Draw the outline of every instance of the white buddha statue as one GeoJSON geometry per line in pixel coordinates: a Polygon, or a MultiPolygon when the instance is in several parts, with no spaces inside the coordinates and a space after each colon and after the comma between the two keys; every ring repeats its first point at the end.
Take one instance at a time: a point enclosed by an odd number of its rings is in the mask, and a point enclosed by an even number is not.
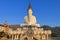
{"type": "Polygon", "coordinates": [[[29,5],[28,10],[28,15],[24,17],[25,23],[28,23],[26,24],[32,25],[36,24],[36,17],[31,14],[33,13],[31,5],[29,5]]]}

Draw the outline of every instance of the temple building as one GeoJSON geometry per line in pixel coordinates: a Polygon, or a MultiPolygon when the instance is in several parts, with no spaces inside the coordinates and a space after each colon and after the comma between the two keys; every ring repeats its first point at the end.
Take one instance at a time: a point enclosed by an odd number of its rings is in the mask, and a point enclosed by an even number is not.
{"type": "Polygon", "coordinates": [[[8,35],[10,40],[49,40],[49,35],[51,35],[51,30],[45,30],[42,28],[40,28],[40,24],[35,23],[37,22],[37,21],[35,16],[31,14],[33,13],[33,12],[31,4],[29,4],[27,14],[28,12],[28,15],[24,17],[24,24],[23,24],[13,26],[17,28],[14,29],[12,24],[12,26],[8,25],[8,23],[6,21],[3,26],[0,26],[0,32],[3,31],[8,35]]]}

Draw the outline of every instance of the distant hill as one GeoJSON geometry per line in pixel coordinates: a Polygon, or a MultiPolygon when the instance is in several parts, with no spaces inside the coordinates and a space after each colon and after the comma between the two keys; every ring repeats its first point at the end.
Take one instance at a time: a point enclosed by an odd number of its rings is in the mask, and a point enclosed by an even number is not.
{"type": "Polygon", "coordinates": [[[15,31],[16,28],[20,28],[20,24],[17,24],[13,25],[9,25],[9,27],[13,28],[15,31]]]}
{"type": "Polygon", "coordinates": [[[0,26],[5,26],[1,24],[0,24],[0,26]]]}
{"type": "Polygon", "coordinates": [[[60,38],[60,26],[53,27],[46,25],[40,27],[45,29],[43,30],[51,30],[52,32],[51,36],[54,37],[58,37],[59,36],[60,38]]]}

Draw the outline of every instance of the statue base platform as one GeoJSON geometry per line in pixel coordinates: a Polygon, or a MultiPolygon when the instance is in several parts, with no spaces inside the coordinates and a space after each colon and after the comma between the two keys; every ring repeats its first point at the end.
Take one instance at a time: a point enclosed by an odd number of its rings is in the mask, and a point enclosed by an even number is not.
{"type": "Polygon", "coordinates": [[[31,26],[40,27],[40,25],[38,24],[20,24],[21,27],[27,26],[31,26]]]}

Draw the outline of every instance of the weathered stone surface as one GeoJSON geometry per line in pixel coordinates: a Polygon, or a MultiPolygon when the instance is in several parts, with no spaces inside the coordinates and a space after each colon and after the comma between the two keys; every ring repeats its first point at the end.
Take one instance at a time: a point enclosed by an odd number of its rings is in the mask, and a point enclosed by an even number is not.
{"type": "Polygon", "coordinates": [[[6,37],[2,37],[0,40],[8,40],[6,37]]]}

